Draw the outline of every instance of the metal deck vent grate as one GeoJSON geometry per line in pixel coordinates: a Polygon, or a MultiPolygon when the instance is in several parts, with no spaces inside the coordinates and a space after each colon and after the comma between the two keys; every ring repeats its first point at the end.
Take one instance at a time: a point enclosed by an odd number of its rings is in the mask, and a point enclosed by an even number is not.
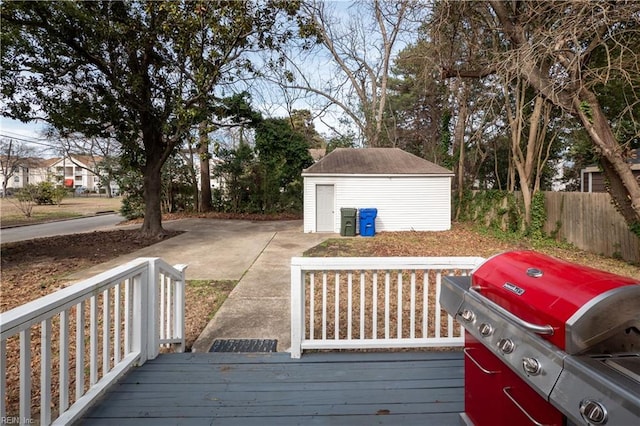
{"type": "Polygon", "coordinates": [[[216,339],[214,342],[209,352],[222,352],[245,353],[255,353],[276,352],[277,340],[273,339],[216,339]]]}

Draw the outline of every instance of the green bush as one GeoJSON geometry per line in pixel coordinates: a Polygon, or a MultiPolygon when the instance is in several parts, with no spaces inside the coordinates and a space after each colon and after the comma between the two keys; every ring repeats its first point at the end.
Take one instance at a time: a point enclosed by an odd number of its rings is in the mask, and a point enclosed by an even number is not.
{"type": "Polygon", "coordinates": [[[129,220],[140,218],[144,217],[145,205],[143,198],[141,196],[132,194],[128,194],[123,198],[121,207],[120,212],[123,216],[129,220]]]}
{"type": "Polygon", "coordinates": [[[46,182],[41,182],[36,185],[36,191],[35,200],[36,204],[40,205],[47,204],[54,204],[54,200],[58,200],[58,196],[59,196],[53,183],[44,181],[46,182]]]}
{"type": "Polygon", "coordinates": [[[532,200],[531,213],[531,222],[527,231],[529,236],[535,239],[541,239],[545,238],[543,229],[547,218],[545,203],[545,197],[543,192],[537,191],[532,200]]]}
{"type": "Polygon", "coordinates": [[[64,197],[68,194],[67,190],[63,187],[56,186],[50,182],[41,182],[36,185],[32,184],[27,185],[16,192],[16,198],[21,202],[25,202],[29,201],[38,205],[53,204],[59,205],[64,197]]]}

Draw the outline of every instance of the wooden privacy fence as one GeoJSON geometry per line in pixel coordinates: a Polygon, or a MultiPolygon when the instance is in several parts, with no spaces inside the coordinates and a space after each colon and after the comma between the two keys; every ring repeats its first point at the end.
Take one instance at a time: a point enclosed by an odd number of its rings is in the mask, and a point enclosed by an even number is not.
{"type": "Polygon", "coordinates": [[[623,259],[630,262],[640,263],[640,239],[630,231],[622,216],[611,203],[611,196],[607,193],[553,192],[545,192],[545,202],[547,217],[544,227],[545,234],[554,235],[556,239],[565,240],[579,248],[590,252],[623,259]]]}
{"type": "Polygon", "coordinates": [[[459,325],[441,308],[439,300],[442,275],[466,275],[485,259],[477,257],[337,258],[309,258],[293,257],[291,263],[291,356],[298,359],[304,349],[360,349],[383,348],[463,346],[464,338],[459,325]]]}
{"type": "Polygon", "coordinates": [[[0,319],[0,423],[31,424],[36,423],[32,416],[39,413],[39,424],[69,424],[79,418],[92,402],[129,369],[157,356],[161,346],[175,345],[178,351],[184,350],[184,297],[185,265],[170,266],[159,258],[139,258],[128,263],[4,313],[0,319]]]}

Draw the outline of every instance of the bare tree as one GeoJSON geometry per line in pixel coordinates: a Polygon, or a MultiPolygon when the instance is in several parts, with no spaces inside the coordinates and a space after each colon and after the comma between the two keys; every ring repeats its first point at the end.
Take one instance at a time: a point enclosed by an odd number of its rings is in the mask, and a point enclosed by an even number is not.
{"type": "Polygon", "coordinates": [[[10,138],[0,140],[0,174],[2,174],[2,194],[0,194],[3,198],[6,197],[9,179],[13,177],[22,167],[30,167],[33,160],[34,152],[33,148],[23,143],[18,142],[10,138]]]}
{"type": "Polygon", "coordinates": [[[601,164],[610,185],[610,192],[619,209],[632,228],[640,223],[640,184],[634,177],[628,161],[630,142],[640,136],[637,113],[640,97],[640,3],[631,1],[607,2],[574,1],[514,2],[495,1],[462,3],[449,1],[439,4],[439,11],[433,23],[437,27],[447,25],[453,20],[464,21],[465,26],[482,35],[474,47],[485,62],[469,64],[462,58],[443,64],[443,74],[447,76],[483,78],[490,74],[517,75],[540,95],[578,120],[589,136],[593,145],[601,155],[601,164]],[[627,104],[612,116],[612,112],[604,108],[597,94],[613,84],[621,84],[625,90],[617,96],[627,104]],[[622,122],[632,131],[620,132],[622,122]]]}
{"type": "Polygon", "coordinates": [[[347,13],[340,13],[329,3],[321,1],[305,2],[302,8],[305,15],[302,34],[317,40],[317,45],[295,56],[291,53],[288,57],[286,76],[288,81],[280,82],[285,89],[304,90],[325,99],[323,110],[332,105],[342,110],[356,126],[368,146],[380,146],[384,140],[384,114],[387,107],[387,95],[391,65],[401,33],[405,31],[408,17],[415,9],[417,2],[411,0],[389,1],[376,0],[354,4],[347,13]],[[314,78],[309,72],[311,60],[320,74],[314,78]],[[321,63],[320,58],[327,59],[321,63]]]}
{"type": "Polygon", "coordinates": [[[548,134],[547,130],[553,105],[539,94],[532,99],[526,95],[528,86],[518,75],[511,81],[505,81],[503,85],[506,114],[511,132],[511,158],[514,169],[517,173],[524,204],[524,225],[528,226],[531,222],[531,207],[533,198],[540,188],[540,181],[543,169],[549,158],[551,146],[556,133],[548,134]]]}

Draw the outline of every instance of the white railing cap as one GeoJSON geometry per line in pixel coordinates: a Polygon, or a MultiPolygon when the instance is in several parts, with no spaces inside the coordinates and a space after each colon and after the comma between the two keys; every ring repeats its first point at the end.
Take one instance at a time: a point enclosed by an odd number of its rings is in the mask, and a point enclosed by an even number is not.
{"type": "Polygon", "coordinates": [[[156,267],[165,273],[177,279],[181,278],[181,274],[187,269],[188,265],[186,264],[178,264],[173,266],[168,263],[161,258],[157,257],[144,257],[140,258],[137,258],[146,261],[150,263],[154,263],[156,267]]]}
{"type": "Polygon", "coordinates": [[[293,257],[291,260],[291,266],[296,266],[306,270],[393,270],[416,269],[435,269],[439,268],[446,269],[452,268],[465,269],[473,269],[485,260],[483,257],[293,257]]]}

